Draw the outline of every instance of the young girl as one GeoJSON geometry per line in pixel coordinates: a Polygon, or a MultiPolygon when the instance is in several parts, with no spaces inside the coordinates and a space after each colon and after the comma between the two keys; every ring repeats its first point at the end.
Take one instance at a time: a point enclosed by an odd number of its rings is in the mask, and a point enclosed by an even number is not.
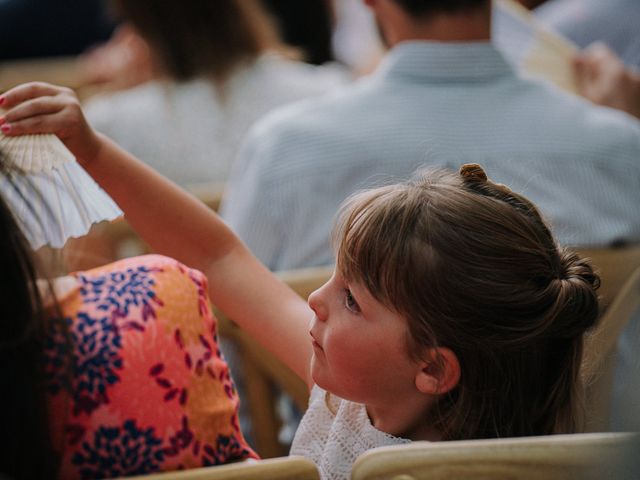
{"type": "Polygon", "coordinates": [[[9,110],[0,121],[6,136],[38,132],[56,132],[83,165],[123,209],[132,225],[156,250],[175,257],[207,274],[213,302],[308,382],[311,389],[310,406],[295,437],[291,453],[307,455],[317,463],[324,478],[347,478],[354,459],[368,448],[417,440],[444,440],[536,435],[575,431],[579,422],[579,371],[584,331],[596,323],[598,279],[587,262],[557,246],[533,204],[504,186],[491,183],[478,165],[465,165],[459,174],[436,172],[421,175],[408,182],[358,193],[343,206],[336,229],[337,265],[334,276],[305,303],[261,265],[215,214],[89,127],[72,92],[45,84],[28,84],[14,88],[0,97],[0,105],[9,110]]]}

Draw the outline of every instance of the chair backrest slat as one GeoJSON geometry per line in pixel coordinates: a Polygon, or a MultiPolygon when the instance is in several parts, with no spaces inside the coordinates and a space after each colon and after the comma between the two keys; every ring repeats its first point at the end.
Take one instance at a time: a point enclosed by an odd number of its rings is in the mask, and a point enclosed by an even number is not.
{"type": "Polygon", "coordinates": [[[226,465],[146,475],[131,477],[127,477],[127,480],[278,480],[282,479],[311,480],[319,480],[319,474],[317,468],[313,462],[303,457],[291,456],[257,461],[248,461],[226,465]]]}
{"type": "Polygon", "coordinates": [[[601,433],[593,434],[551,435],[552,436],[480,440],[437,442],[416,442],[405,445],[377,448],[364,453],[354,463],[351,480],[376,480],[380,479],[425,480],[480,479],[505,480],[509,479],[530,480],[543,478],[556,480],[608,478],[631,480],[638,473],[633,462],[639,439],[638,435],[625,433],[601,433]]]}

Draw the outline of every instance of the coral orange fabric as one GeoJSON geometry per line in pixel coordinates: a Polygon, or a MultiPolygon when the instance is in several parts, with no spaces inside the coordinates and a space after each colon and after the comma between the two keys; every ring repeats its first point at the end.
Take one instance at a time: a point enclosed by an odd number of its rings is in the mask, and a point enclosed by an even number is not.
{"type": "Polygon", "coordinates": [[[54,318],[46,348],[45,359],[54,444],[61,455],[60,479],[105,478],[211,465],[257,457],[247,444],[238,427],[238,397],[226,363],[221,355],[216,339],[216,320],[212,313],[207,292],[207,281],[203,274],[166,257],[150,255],[125,260],[92,270],[74,274],[79,286],[59,301],[62,318],[54,318]]]}

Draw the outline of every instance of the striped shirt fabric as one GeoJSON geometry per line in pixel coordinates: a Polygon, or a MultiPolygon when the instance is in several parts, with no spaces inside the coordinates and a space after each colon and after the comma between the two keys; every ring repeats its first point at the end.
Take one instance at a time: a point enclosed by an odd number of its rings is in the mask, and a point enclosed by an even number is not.
{"type": "Polygon", "coordinates": [[[223,217],[252,250],[270,269],[279,270],[332,263],[334,258],[330,244],[330,233],[335,215],[342,201],[356,190],[405,179],[421,166],[442,166],[457,169],[462,163],[480,162],[493,180],[506,184],[535,201],[553,225],[557,237],[565,244],[606,245],[640,239],[640,124],[624,113],[596,106],[539,82],[520,77],[493,46],[487,42],[453,44],[420,41],[404,42],[391,49],[375,74],[323,97],[307,100],[275,111],[253,126],[233,167],[222,209],[223,217]]]}

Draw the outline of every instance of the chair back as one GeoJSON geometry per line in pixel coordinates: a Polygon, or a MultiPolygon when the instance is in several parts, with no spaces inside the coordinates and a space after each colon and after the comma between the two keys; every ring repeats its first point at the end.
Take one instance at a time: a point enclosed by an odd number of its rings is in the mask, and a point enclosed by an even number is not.
{"type": "Polygon", "coordinates": [[[4,61],[0,61],[0,91],[4,91],[20,84],[36,80],[66,86],[70,88],[77,89],[84,86],[83,80],[76,57],[70,56],[65,57],[34,58],[4,61]]]}
{"type": "Polygon", "coordinates": [[[609,424],[610,401],[612,390],[618,339],[621,333],[634,315],[640,313],[640,267],[631,276],[601,317],[595,330],[586,336],[584,346],[581,376],[586,388],[586,431],[602,431],[607,429],[609,424]]]}
{"type": "Polygon", "coordinates": [[[307,299],[311,293],[326,283],[332,275],[334,270],[334,266],[322,266],[318,267],[304,268],[279,272],[275,274],[302,298],[307,299]]]}
{"type": "Polygon", "coordinates": [[[379,480],[384,479],[407,480],[452,480],[457,479],[514,480],[560,480],[612,478],[630,480],[637,477],[637,471],[631,463],[634,449],[638,449],[638,435],[625,433],[599,433],[479,440],[436,442],[417,442],[399,446],[375,448],[361,455],[353,465],[351,480],[379,480]]]}
{"type": "Polygon", "coordinates": [[[603,312],[595,331],[585,337],[582,377],[586,390],[586,417],[585,432],[606,431],[609,427],[610,407],[616,358],[618,338],[633,314],[634,291],[632,285],[625,295],[622,291],[632,275],[640,266],[640,245],[634,245],[614,248],[576,248],[581,257],[589,258],[601,277],[601,285],[599,291],[603,312]],[[613,303],[619,300],[615,309],[613,303]]]}
{"type": "Polygon", "coordinates": [[[278,480],[282,479],[301,480],[319,480],[319,474],[316,466],[312,461],[303,457],[291,456],[289,457],[277,458],[266,460],[244,462],[211,467],[169,472],[131,477],[127,477],[127,480],[278,480]]]}
{"type": "Polygon", "coordinates": [[[599,290],[599,294],[603,304],[606,307],[611,304],[626,282],[636,269],[640,267],[640,245],[634,245],[616,248],[575,248],[582,258],[589,258],[601,277],[601,286],[599,290]]]}
{"type": "Polygon", "coordinates": [[[188,185],[185,189],[188,191],[211,209],[217,212],[220,206],[224,192],[225,184],[224,182],[201,182],[188,185]]]}

